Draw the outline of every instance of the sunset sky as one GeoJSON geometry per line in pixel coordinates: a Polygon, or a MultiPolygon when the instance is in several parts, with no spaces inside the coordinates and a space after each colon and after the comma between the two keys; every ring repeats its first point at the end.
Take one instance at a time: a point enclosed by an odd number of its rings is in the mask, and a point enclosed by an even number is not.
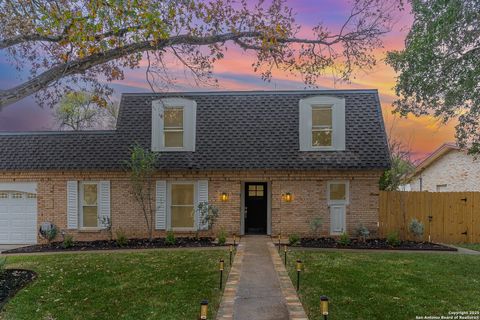
{"type": "MultiPolygon", "coordinates": [[[[232,46],[226,53],[225,59],[216,65],[214,71],[219,84],[216,88],[208,87],[199,88],[191,81],[180,78],[178,87],[173,87],[171,91],[226,90],[276,90],[301,89],[305,87],[301,80],[280,72],[275,72],[273,81],[266,83],[261,80],[259,75],[253,72],[251,65],[254,60],[253,54],[249,54],[232,46]]],[[[387,131],[391,127],[394,117],[391,113],[391,104],[395,97],[393,90],[395,82],[395,72],[383,62],[387,50],[402,49],[405,36],[410,26],[412,19],[408,11],[399,13],[393,31],[384,38],[385,47],[376,51],[379,64],[370,72],[358,72],[350,83],[335,83],[331,77],[324,77],[318,84],[320,88],[356,88],[379,89],[387,131]]],[[[454,123],[443,125],[439,124],[437,120],[431,117],[424,117],[418,118],[410,117],[406,119],[396,119],[393,134],[410,146],[414,159],[420,159],[443,143],[454,139],[454,123]]],[[[320,21],[333,30],[339,27],[348,15],[350,8],[350,3],[345,0],[296,0],[289,1],[290,5],[296,12],[296,21],[302,25],[302,34],[308,35],[308,31],[320,21]]],[[[32,98],[27,98],[0,111],[0,131],[22,131],[58,129],[53,120],[51,108],[40,108],[32,98]]],[[[114,84],[117,96],[124,92],[146,92],[150,90],[145,79],[144,70],[140,69],[132,71],[127,71],[125,80],[114,84]]],[[[8,63],[4,55],[0,50],[0,89],[6,89],[25,79],[26,73],[20,74],[8,63]]],[[[178,74],[182,75],[182,70],[178,70],[178,74]]]]}

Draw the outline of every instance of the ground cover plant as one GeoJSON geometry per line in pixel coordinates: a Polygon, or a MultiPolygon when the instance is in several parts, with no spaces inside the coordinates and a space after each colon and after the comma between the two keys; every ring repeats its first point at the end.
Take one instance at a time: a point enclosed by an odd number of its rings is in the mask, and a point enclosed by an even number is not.
{"type": "Polygon", "coordinates": [[[287,268],[294,285],[296,280],[296,273],[294,263],[296,259],[301,259],[304,267],[301,277],[300,299],[310,320],[319,320],[324,318],[320,315],[319,300],[321,295],[328,295],[330,302],[330,318],[338,320],[390,320],[402,320],[413,319],[417,316],[437,316],[446,315],[451,311],[476,311],[480,305],[480,296],[478,292],[480,281],[480,256],[440,253],[423,254],[415,253],[366,253],[344,252],[325,252],[297,249],[293,249],[287,268]]]}
{"type": "MultiPolygon", "coordinates": [[[[229,253],[225,249],[203,250],[183,249],[185,250],[155,250],[138,253],[95,253],[57,254],[30,256],[14,256],[8,258],[7,268],[26,268],[36,271],[38,276],[34,282],[16,294],[5,306],[0,315],[1,320],[70,319],[161,319],[172,320],[197,318],[201,299],[208,299],[210,303],[210,318],[214,315],[218,309],[221,293],[218,287],[218,262],[220,258],[226,259],[229,253]]],[[[227,262],[226,267],[227,274],[229,266],[227,262]]]]}

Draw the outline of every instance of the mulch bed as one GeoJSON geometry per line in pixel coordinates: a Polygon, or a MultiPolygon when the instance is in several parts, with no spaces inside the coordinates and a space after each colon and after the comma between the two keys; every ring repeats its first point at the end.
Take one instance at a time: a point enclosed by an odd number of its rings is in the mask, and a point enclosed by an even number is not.
{"type": "Polygon", "coordinates": [[[0,311],[8,300],[13,297],[16,293],[36,278],[36,273],[32,271],[28,270],[18,269],[5,269],[4,272],[0,272],[0,311]]]}
{"type": "Polygon", "coordinates": [[[300,242],[299,246],[303,247],[322,248],[354,249],[367,249],[398,250],[421,250],[444,251],[457,251],[457,249],[434,243],[426,242],[404,241],[400,241],[397,246],[393,246],[388,243],[386,239],[368,239],[364,242],[358,239],[351,239],[349,244],[347,245],[340,244],[335,238],[302,238],[300,242]]]}
{"type": "Polygon", "coordinates": [[[68,251],[104,250],[119,249],[138,249],[161,248],[184,248],[209,247],[222,246],[214,242],[214,238],[204,237],[199,238],[191,237],[177,237],[175,240],[175,244],[167,244],[164,238],[156,238],[151,241],[147,239],[129,239],[126,245],[121,246],[114,240],[79,241],[74,241],[71,247],[65,248],[62,242],[53,242],[49,244],[42,244],[23,247],[2,252],[2,254],[17,253],[55,252],[68,251]]]}

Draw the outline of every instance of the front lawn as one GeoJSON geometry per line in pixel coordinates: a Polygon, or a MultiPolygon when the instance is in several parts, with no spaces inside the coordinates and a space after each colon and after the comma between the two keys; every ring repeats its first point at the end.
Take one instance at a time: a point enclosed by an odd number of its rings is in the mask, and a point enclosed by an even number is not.
{"type": "Polygon", "coordinates": [[[480,243],[476,243],[474,244],[455,244],[455,246],[457,246],[473,250],[480,251],[480,243]]]}
{"type": "Polygon", "coordinates": [[[296,284],[296,273],[294,269],[294,259],[301,258],[304,264],[301,280],[300,298],[310,320],[322,319],[319,308],[320,295],[327,295],[330,299],[331,318],[338,320],[368,320],[379,319],[411,320],[418,316],[436,316],[447,315],[449,311],[479,311],[480,301],[480,256],[448,254],[368,253],[344,253],[294,250],[290,255],[288,269],[294,285],[296,284]]]}
{"type": "Polygon", "coordinates": [[[201,300],[208,299],[210,303],[210,315],[214,314],[218,308],[221,295],[218,285],[218,260],[223,257],[228,265],[228,250],[185,250],[155,250],[138,253],[106,253],[62,254],[8,257],[7,268],[21,268],[32,269],[38,273],[38,279],[20,292],[8,303],[0,315],[0,319],[42,319],[83,319],[197,319],[201,300]]]}

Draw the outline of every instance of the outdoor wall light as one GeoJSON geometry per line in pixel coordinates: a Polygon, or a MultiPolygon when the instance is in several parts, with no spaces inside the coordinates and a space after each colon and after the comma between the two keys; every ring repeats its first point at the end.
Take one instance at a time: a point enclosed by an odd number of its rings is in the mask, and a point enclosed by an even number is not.
{"type": "Polygon", "coordinates": [[[287,192],[288,193],[285,193],[283,197],[285,202],[291,202],[293,198],[291,193],[287,192]]]}
{"type": "Polygon", "coordinates": [[[329,313],[328,309],[329,305],[329,300],[327,296],[321,296],[320,299],[321,312],[324,317],[326,320],[329,313]]]}
{"type": "Polygon", "coordinates": [[[221,200],[224,202],[228,200],[228,194],[224,192],[221,194],[221,200]]]}
{"type": "Polygon", "coordinates": [[[203,300],[201,303],[200,315],[200,319],[202,320],[206,320],[207,319],[208,311],[208,300],[203,300]]]}

